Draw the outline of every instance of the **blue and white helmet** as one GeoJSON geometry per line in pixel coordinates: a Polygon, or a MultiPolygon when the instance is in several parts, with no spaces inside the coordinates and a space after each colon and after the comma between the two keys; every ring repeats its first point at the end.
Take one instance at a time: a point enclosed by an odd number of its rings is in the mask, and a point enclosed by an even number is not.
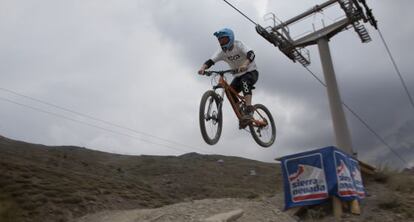
{"type": "Polygon", "coordinates": [[[214,35],[215,36],[216,36],[220,43],[222,49],[225,51],[229,50],[233,45],[235,39],[234,34],[232,30],[228,28],[224,28],[220,30],[215,32],[214,35]],[[228,40],[222,41],[219,40],[224,37],[227,37],[228,40]]]}

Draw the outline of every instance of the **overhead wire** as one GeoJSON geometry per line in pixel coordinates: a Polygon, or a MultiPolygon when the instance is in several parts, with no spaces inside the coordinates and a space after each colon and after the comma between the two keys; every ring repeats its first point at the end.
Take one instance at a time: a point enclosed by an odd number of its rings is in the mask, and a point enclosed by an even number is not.
{"type": "MultiPolygon", "coordinates": [[[[13,90],[2,87],[0,87],[0,90],[3,91],[22,97],[36,102],[49,106],[71,113],[75,114],[79,116],[106,124],[111,126],[132,132],[138,134],[142,135],[159,140],[173,144],[185,147],[196,150],[202,151],[202,150],[201,149],[168,139],[167,139],[157,136],[128,127],[98,118],[70,109],[36,98],[17,92],[13,90]]],[[[204,152],[209,152],[207,151],[203,151],[204,152]]]]}
{"type": "Polygon", "coordinates": [[[226,3],[241,14],[242,15],[252,23],[255,25],[256,25],[258,24],[251,19],[245,14],[242,12],[237,8],[226,0],[222,0],[226,3]]]}
{"type": "MultiPolygon", "coordinates": [[[[370,132],[389,149],[392,153],[396,155],[396,157],[406,164],[409,168],[409,165],[407,161],[393,148],[371,127],[369,125],[365,120],[352,109],[342,101],[341,102],[345,108],[349,110],[370,132]]],[[[390,52],[387,45],[386,46],[387,50],[389,53],[393,62],[394,66],[399,74],[401,80],[413,106],[414,108],[414,103],[412,98],[409,93],[403,78],[402,77],[390,52]]],[[[327,87],[326,83],[325,83],[314,73],[307,67],[303,66],[315,79],[325,87],[327,87]]],[[[226,0],[222,0],[225,2],[237,11],[254,24],[257,25],[257,23],[253,21],[242,12],[233,5],[226,1],[226,0]]],[[[385,39],[384,42],[385,44],[385,39]]]]}
{"type": "Polygon", "coordinates": [[[167,147],[176,151],[186,151],[181,149],[180,149],[163,144],[158,143],[154,142],[144,139],[133,136],[113,130],[109,129],[103,127],[88,123],[84,121],[78,120],[59,114],[41,109],[36,107],[21,103],[2,97],[0,97],[0,100],[27,108],[50,115],[75,122],[105,131],[115,134],[116,134],[128,137],[142,141],[148,143],[165,147],[167,147]]]}
{"type": "MultiPolygon", "coordinates": [[[[187,148],[191,148],[191,150],[187,150],[178,148],[167,144],[156,142],[146,139],[135,136],[100,126],[83,121],[79,120],[60,114],[32,106],[18,102],[0,96],[0,100],[27,108],[40,112],[60,118],[68,120],[84,125],[95,128],[115,134],[127,137],[147,143],[160,146],[177,151],[182,152],[196,151],[200,151],[206,153],[211,153],[211,152],[199,149],[192,147],[186,145],[187,148]]],[[[67,112],[77,113],[82,116],[86,117],[87,115],[82,114],[75,111],[71,111],[70,112],[68,108],[67,112]]],[[[111,125],[113,124],[109,122],[101,120],[106,124],[111,125]]],[[[41,100],[38,100],[43,102],[43,104],[48,104],[48,103],[41,100]]],[[[63,107],[59,108],[59,106],[53,106],[56,108],[63,109],[63,107]]],[[[158,138],[162,139],[163,138],[153,136],[153,138],[158,138]]],[[[33,98],[28,96],[23,96],[27,98],[33,98]]],[[[168,142],[170,140],[164,140],[164,142],[168,142]]],[[[127,129],[127,128],[118,127],[118,128],[127,129]]],[[[180,144],[175,142],[175,145],[180,144]]],[[[2,90],[5,88],[0,88],[2,90]]],[[[54,104],[49,104],[51,106],[54,104]]],[[[116,124],[112,125],[116,126],[116,124]]],[[[129,129],[130,131],[133,129],[129,129]]],[[[98,120],[100,119],[95,119],[98,120]]]]}
{"type": "MultiPolygon", "coordinates": [[[[383,143],[392,153],[396,155],[397,158],[404,162],[406,166],[409,166],[409,163],[390,145],[367,123],[367,122],[349,106],[345,103],[346,102],[341,101],[342,105],[362,123],[373,135],[377,137],[377,139],[383,143]]],[[[311,71],[308,67],[304,66],[305,69],[320,83],[325,87],[327,87],[327,86],[315,73],[311,71]]]]}
{"type": "Polygon", "coordinates": [[[414,108],[414,101],[412,96],[409,91],[406,83],[397,65],[393,56],[383,35],[379,28],[377,30],[381,39],[392,62],[394,69],[395,69],[398,76],[405,91],[412,107],[414,108]]]}

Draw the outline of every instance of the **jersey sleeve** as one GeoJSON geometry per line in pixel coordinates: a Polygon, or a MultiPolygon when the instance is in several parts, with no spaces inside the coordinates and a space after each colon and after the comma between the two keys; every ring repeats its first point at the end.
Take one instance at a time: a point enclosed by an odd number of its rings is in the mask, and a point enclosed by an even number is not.
{"type": "Polygon", "coordinates": [[[239,47],[241,51],[243,54],[247,55],[248,52],[253,50],[251,48],[240,41],[239,42],[239,47]]]}
{"type": "Polygon", "coordinates": [[[212,55],[211,60],[215,63],[224,59],[224,57],[223,53],[221,49],[219,49],[212,55]]]}

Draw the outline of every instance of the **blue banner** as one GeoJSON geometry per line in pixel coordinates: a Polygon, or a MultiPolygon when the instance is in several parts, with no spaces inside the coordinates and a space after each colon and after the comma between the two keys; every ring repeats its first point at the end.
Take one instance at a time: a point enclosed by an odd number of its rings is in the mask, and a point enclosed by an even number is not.
{"type": "Polygon", "coordinates": [[[361,199],[366,197],[366,194],[362,179],[359,163],[354,159],[350,159],[350,164],[351,168],[352,176],[354,180],[355,187],[358,199],[361,199]]]}
{"type": "Polygon", "coordinates": [[[285,208],[287,209],[292,207],[310,205],[320,204],[328,200],[330,196],[334,195],[345,201],[353,200],[357,198],[359,199],[365,197],[365,192],[359,167],[358,162],[351,157],[335,147],[328,147],[324,148],[287,156],[281,158],[284,181],[285,199],[285,208]]]}

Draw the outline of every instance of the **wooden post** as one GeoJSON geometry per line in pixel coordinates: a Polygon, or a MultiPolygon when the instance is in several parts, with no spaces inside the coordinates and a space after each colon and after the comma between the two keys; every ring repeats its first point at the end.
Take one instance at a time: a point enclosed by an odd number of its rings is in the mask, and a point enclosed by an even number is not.
{"type": "Polygon", "coordinates": [[[332,202],[334,214],[335,220],[338,221],[341,219],[343,212],[342,206],[342,202],[338,197],[334,196],[332,196],[332,202]]]}
{"type": "Polygon", "coordinates": [[[361,211],[360,206],[358,200],[352,200],[350,203],[350,210],[352,214],[359,215],[361,214],[361,211]]]}

